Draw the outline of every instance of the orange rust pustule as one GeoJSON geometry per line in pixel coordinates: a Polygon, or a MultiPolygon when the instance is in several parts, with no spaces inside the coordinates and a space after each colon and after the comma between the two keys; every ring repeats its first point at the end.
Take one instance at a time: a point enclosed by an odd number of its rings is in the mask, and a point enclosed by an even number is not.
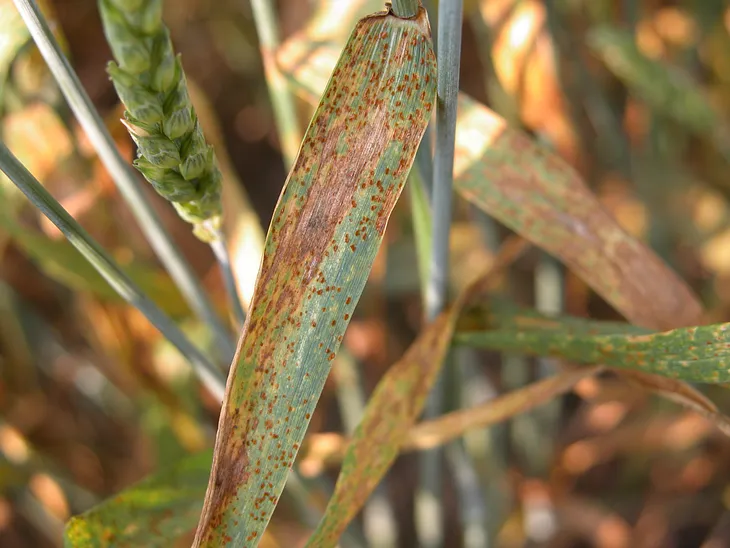
{"type": "Polygon", "coordinates": [[[430,43],[430,30],[424,9],[415,20],[402,20],[387,12],[361,19],[346,46],[314,116],[273,215],[251,308],[229,379],[217,437],[213,468],[194,546],[255,545],[266,526],[302,440],[347,325],[364,286],[391,213],[403,187],[435,102],[435,59],[430,43]]]}

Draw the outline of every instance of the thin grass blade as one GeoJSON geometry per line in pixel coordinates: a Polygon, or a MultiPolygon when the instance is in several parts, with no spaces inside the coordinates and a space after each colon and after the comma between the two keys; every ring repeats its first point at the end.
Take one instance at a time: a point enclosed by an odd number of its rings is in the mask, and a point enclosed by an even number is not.
{"type": "Polygon", "coordinates": [[[216,443],[214,464],[195,546],[256,546],[276,505],[352,313],[362,291],[393,208],[408,175],[435,100],[435,61],[430,44],[430,31],[424,11],[417,19],[402,20],[385,11],[362,19],[349,39],[307,132],[295,163],[273,215],[253,301],[229,380],[216,443]]]}
{"type": "Polygon", "coordinates": [[[298,121],[295,98],[289,89],[289,84],[281,73],[276,61],[276,51],[280,43],[278,24],[273,0],[251,0],[251,7],[259,38],[260,48],[270,99],[274,114],[281,144],[282,152],[287,169],[291,167],[295,161],[301,140],[301,131],[298,121]]]}
{"type": "MultiPolygon", "coordinates": [[[[74,290],[92,293],[100,298],[114,302],[122,302],[123,298],[112,288],[94,268],[68,241],[52,239],[39,231],[35,232],[20,223],[0,207],[0,228],[8,234],[17,246],[43,270],[46,275],[74,290]]],[[[165,312],[173,317],[185,316],[189,310],[177,289],[164,272],[150,266],[134,261],[125,265],[123,270],[140,288],[146,294],[155,295],[156,302],[165,312]]]]}
{"type": "Polygon", "coordinates": [[[599,366],[565,371],[495,398],[479,406],[452,412],[433,420],[419,423],[410,430],[400,451],[421,450],[443,445],[462,436],[471,431],[492,426],[551,401],[556,397],[569,391],[581,380],[595,375],[604,369],[599,366]]]}

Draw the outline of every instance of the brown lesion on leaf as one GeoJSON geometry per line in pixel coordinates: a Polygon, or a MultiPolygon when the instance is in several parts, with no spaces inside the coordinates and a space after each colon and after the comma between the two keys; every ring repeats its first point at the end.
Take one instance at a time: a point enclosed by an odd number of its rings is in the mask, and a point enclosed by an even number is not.
{"type": "Polygon", "coordinates": [[[250,476],[248,469],[249,462],[244,442],[232,443],[228,440],[215,452],[211,482],[216,488],[209,492],[211,498],[206,505],[207,514],[210,519],[205,530],[205,536],[196,539],[195,545],[213,543],[212,533],[221,534],[225,532],[226,526],[218,509],[230,507],[231,500],[237,496],[237,485],[248,483],[250,476]]]}

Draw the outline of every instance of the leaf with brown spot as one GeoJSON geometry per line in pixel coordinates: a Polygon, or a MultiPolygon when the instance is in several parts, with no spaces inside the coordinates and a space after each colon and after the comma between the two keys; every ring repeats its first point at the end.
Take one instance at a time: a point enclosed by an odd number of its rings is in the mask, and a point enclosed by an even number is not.
{"type": "Polygon", "coordinates": [[[459,297],[449,310],[442,313],[423,331],[398,362],[391,367],[378,384],[348,447],[333,495],[329,502],[323,518],[306,546],[321,548],[335,546],[339,538],[393,463],[412,425],[420,414],[445,358],[460,313],[465,304],[495,284],[503,270],[517,258],[527,246],[523,239],[514,239],[505,244],[490,271],[473,282],[459,297]]]}
{"type": "Polygon", "coordinates": [[[73,517],[68,523],[65,530],[65,546],[77,548],[93,547],[97,548],[112,547],[118,548],[157,547],[164,548],[174,545],[175,541],[194,529],[202,504],[203,495],[210,471],[211,452],[207,451],[189,457],[128,489],[83,514],[73,517]]]}
{"type": "MultiPolygon", "coordinates": [[[[547,403],[555,397],[568,391],[581,380],[595,375],[604,369],[600,366],[569,369],[550,377],[494,398],[478,406],[449,413],[435,419],[422,422],[411,427],[405,436],[399,450],[402,453],[409,451],[427,449],[442,445],[460,437],[472,430],[491,426],[547,403]]],[[[351,440],[340,434],[332,433],[320,433],[308,437],[304,455],[300,459],[301,468],[319,469],[324,465],[340,462],[344,459],[346,451],[351,440]]]]}
{"type": "MultiPolygon", "coordinates": [[[[559,258],[601,296],[634,324],[651,329],[662,330],[699,324],[703,318],[700,302],[683,281],[648,248],[624,231],[606,211],[572,168],[559,158],[534,142],[521,132],[507,127],[506,122],[484,106],[462,94],[456,137],[455,188],[461,195],[531,242],[559,258]]],[[[653,392],[712,417],[721,429],[726,420],[711,401],[683,381],[635,371],[619,374],[653,392]]]]}
{"type": "MultiPolygon", "coordinates": [[[[687,287],[651,250],[625,232],[601,205],[572,167],[545,148],[538,145],[522,132],[508,127],[505,121],[485,106],[462,93],[459,98],[459,113],[456,136],[455,191],[536,245],[556,256],[580,276],[599,294],[633,323],[657,330],[699,324],[702,311],[698,299],[687,287]]],[[[304,98],[312,100],[325,81],[326,69],[334,63],[335,41],[321,38],[313,45],[305,32],[285,44],[279,59],[304,98]]]]}
{"type": "Polygon", "coordinates": [[[435,101],[435,62],[426,12],[422,9],[416,19],[399,19],[387,11],[364,18],[357,25],[333,71],[273,215],[250,310],[229,378],[217,435],[213,468],[194,546],[256,546],[272,514],[301,443],[349,319],[363,289],[391,213],[408,175],[435,101]]]}
{"type": "Polygon", "coordinates": [[[504,120],[484,106],[462,94],[456,138],[455,183],[458,193],[528,240],[557,257],[607,301],[635,324],[656,329],[666,329],[697,324],[701,317],[701,305],[683,281],[643,244],[625,232],[601,205],[572,167],[519,131],[509,128],[504,120]]]}
{"type": "Polygon", "coordinates": [[[499,299],[493,299],[470,316],[483,315],[484,328],[466,327],[458,331],[454,339],[454,344],[500,351],[541,356],[552,356],[583,364],[600,364],[619,369],[625,369],[642,373],[654,373],[662,376],[696,382],[719,384],[730,382],[730,371],[726,365],[730,354],[730,324],[722,324],[679,328],[659,333],[626,323],[597,321],[568,316],[547,316],[532,310],[522,309],[499,299]]]}

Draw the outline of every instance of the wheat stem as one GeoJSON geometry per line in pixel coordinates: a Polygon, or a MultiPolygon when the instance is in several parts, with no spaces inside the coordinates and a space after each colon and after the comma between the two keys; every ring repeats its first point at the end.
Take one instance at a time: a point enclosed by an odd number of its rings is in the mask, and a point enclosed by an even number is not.
{"type": "MultiPolygon", "coordinates": [[[[436,139],[432,201],[433,222],[432,227],[432,245],[428,286],[426,293],[426,314],[429,321],[437,317],[446,306],[448,285],[449,236],[452,213],[452,192],[457,100],[459,85],[459,75],[463,10],[462,0],[440,0],[438,15],[438,95],[436,117],[436,139]]],[[[443,452],[438,450],[422,453],[420,464],[420,483],[416,501],[416,525],[421,545],[427,547],[443,545],[443,512],[441,491],[443,452]]],[[[439,380],[434,387],[426,407],[425,416],[431,417],[439,415],[443,406],[444,383],[439,380]]]]}
{"type": "Polygon", "coordinates": [[[245,321],[245,314],[238,291],[230,260],[230,257],[227,248],[225,238],[221,232],[210,244],[212,249],[220,267],[227,295],[235,318],[238,324],[239,328],[242,328],[245,321]]]}
{"type": "Polygon", "coordinates": [[[259,38],[260,48],[270,99],[280,139],[282,151],[287,170],[294,164],[303,137],[298,121],[295,101],[286,79],[280,71],[277,65],[275,55],[280,43],[278,24],[274,8],[271,0],[251,0],[251,6],[255,24],[259,38]]]}

